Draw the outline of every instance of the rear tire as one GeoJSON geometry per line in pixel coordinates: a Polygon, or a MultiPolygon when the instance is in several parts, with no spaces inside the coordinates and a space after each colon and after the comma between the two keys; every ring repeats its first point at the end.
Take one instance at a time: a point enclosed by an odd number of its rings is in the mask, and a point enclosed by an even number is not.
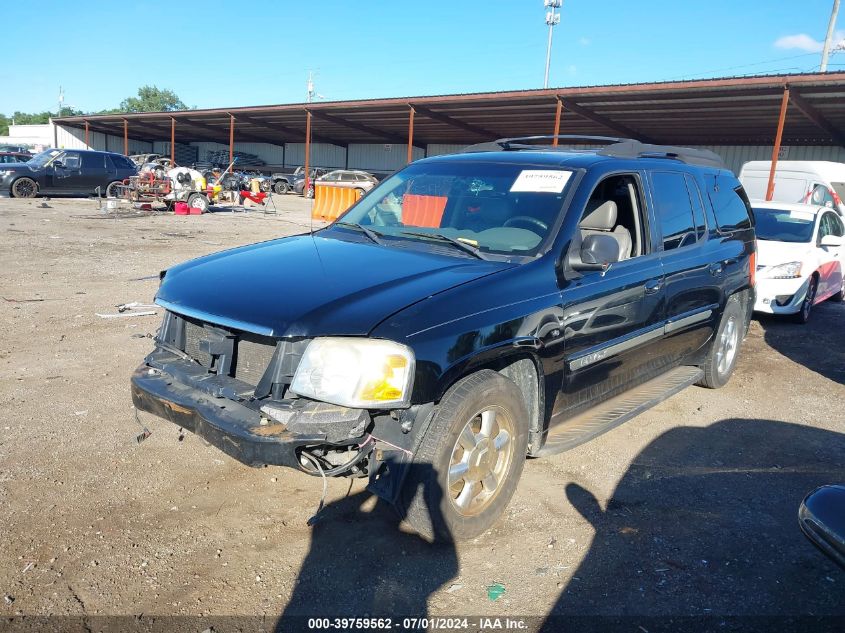
{"type": "Polygon", "coordinates": [[[279,180],[281,181],[276,181],[273,185],[273,192],[277,194],[282,195],[287,194],[289,190],[289,186],[287,182],[279,180]]]}
{"type": "Polygon", "coordinates": [[[118,187],[122,186],[122,181],[113,181],[107,185],[105,192],[107,198],[114,198],[118,197],[117,192],[118,194],[118,187]]]}
{"type": "Polygon", "coordinates": [[[11,187],[11,193],[14,198],[35,198],[38,192],[38,186],[35,180],[23,176],[14,182],[11,187]]]}
{"type": "Polygon", "coordinates": [[[416,453],[402,492],[402,502],[407,511],[405,519],[414,530],[432,540],[449,542],[474,538],[489,529],[500,517],[516,489],[526,458],[528,435],[528,415],[521,392],[512,381],[492,370],[483,370],[462,379],[450,389],[435,410],[435,414],[416,453]]]}
{"type": "Polygon", "coordinates": [[[704,376],[697,384],[704,387],[714,389],[721,388],[728,382],[736,364],[745,327],[745,309],[740,302],[737,296],[733,295],[728,300],[713,341],[704,362],[701,366],[704,372],[704,376]]]}
{"type": "Polygon", "coordinates": [[[793,320],[799,324],[805,324],[809,321],[814,303],[817,290],[817,285],[818,281],[815,274],[808,279],[808,285],[804,300],[802,302],[799,312],[793,315],[793,320]]]}

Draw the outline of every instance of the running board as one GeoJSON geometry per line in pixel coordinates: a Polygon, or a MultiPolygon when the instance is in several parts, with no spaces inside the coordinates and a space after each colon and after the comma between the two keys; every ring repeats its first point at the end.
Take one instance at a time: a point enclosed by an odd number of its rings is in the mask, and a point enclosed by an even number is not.
{"type": "Polygon", "coordinates": [[[598,436],[637,416],[687,387],[699,381],[703,376],[703,371],[699,367],[682,366],[671,370],[639,386],[607,400],[551,429],[543,446],[534,456],[542,457],[567,451],[598,436]]]}

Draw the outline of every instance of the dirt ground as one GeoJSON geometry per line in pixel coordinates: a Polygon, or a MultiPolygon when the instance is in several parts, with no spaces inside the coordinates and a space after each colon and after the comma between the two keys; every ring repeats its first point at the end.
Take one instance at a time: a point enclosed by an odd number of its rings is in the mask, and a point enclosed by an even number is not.
{"type": "Polygon", "coordinates": [[[689,388],[644,415],[571,452],[528,463],[515,497],[498,526],[478,539],[452,547],[428,544],[398,528],[392,513],[365,493],[361,481],[330,480],[327,507],[315,528],[306,524],[320,499],[321,481],[281,468],[250,469],[161,419],[140,416],[153,435],[139,446],[128,377],[150,349],[160,316],[103,320],[95,313],[114,313],[116,304],[153,301],[159,271],[183,260],[230,247],[308,230],[310,202],[294,196],[276,197],[279,213],[221,212],[192,218],[169,215],[112,217],[100,212],[92,200],[0,201],[0,617],[27,614],[261,615],[271,620],[284,613],[322,616],[455,614],[621,616],[636,618],[692,616],[845,616],[845,574],[814,549],[797,529],[797,507],[805,493],[818,485],[845,480],[845,304],[820,304],[807,327],[771,319],[754,320],[733,379],[722,391],[689,388]],[[505,592],[493,601],[487,589],[498,582],[505,592]]]}

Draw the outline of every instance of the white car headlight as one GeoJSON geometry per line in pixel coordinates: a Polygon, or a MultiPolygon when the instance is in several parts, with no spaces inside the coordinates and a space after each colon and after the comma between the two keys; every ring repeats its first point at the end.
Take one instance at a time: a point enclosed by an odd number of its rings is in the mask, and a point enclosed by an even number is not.
{"type": "Polygon", "coordinates": [[[408,347],[391,341],[377,339],[328,337],[313,339],[306,349],[296,371],[290,389],[298,395],[350,408],[398,408],[410,406],[410,400],[415,364],[414,354],[408,347]]]}
{"type": "Polygon", "coordinates": [[[802,262],[796,261],[782,264],[769,268],[766,272],[767,277],[775,279],[784,279],[799,278],[801,275],[802,262]]]}

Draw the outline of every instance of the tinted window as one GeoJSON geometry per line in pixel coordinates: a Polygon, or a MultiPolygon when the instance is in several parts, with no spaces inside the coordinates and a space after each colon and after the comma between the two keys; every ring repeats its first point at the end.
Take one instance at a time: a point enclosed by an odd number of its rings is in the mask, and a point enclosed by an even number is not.
{"type": "Polygon", "coordinates": [[[672,172],[655,172],[652,177],[654,191],[655,209],[657,217],[663,236],[663,250],[667,251],[692,244],[697,240],[693,211],[686,183],[684,174],[672,172]]]}
{"type": "Polygon", "coordinates": [[[756,228],[757,240],[790,242],[797,243],[811,241],[815,225],[815,216],[812,211],[760,208],[753,210],[757,221],[756,228]]]}
{"type": "Polygon", "coordinates": [[[63,164],[66,169],[78,169],[80,166],[80,157],[79,153],[73,152],[68,152],[58,159],[63,163],[63,164]]]}
{"type": "Polygon", "coordinates": [[[720,175],[716,180],[716,184],[708,192],[712,203],[717,223],[720,231],[727,232],[751,228],[753,215],[748,199],[742,186],[738,186],[729,179],[720,175]]]}
{"type": "Polygon", "coordinates": [[[699,188],[693,177],[687,174],[685,177],[693,209],[697,236],[699,239],[706,234],[706,224],[704,214],[703,204],[699,188]]]}
{"type": "Polygon", "coordinates": [[[831,213],[825,213],[822,217],[820,224],[819,234],[819,238],[829,235],[838,236],[843,236],[842,225],[838,217],[831,213]]]}
{"type": "Polygon", "coordinates": [[[102,169],[105,165],[105,154],[100,154],[87,152],[82,154],[82,165],[84,168],[95,169],[102,169]]]}
{"type": "Polygon", "coordinates": [[[129,159],[121,155],[113,154],[109,156],[116,168],[121,169],[127,169],[134,170],[135,166],[129,159]]]}

